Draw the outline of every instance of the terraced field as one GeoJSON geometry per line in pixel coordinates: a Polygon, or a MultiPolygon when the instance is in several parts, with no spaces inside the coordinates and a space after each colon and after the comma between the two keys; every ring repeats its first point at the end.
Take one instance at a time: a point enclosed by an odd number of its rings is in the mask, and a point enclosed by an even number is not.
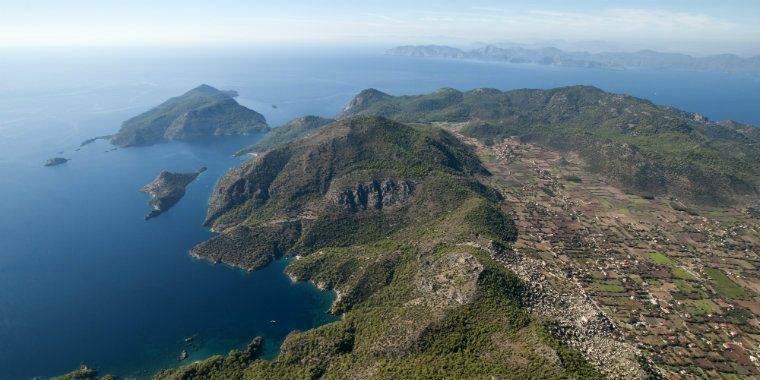
{"type": "MultiPolygon", "coordinates": [[[[506,196],[502,206],[511,213],[518,227],[518,239],[513,246],[513,258],[502,261],[518,274],[525,273],[534,279],[543,278],[547,286],[565,291],[567,300],[573,297],[592,306],[612,324],[608,335],[634,347],[667,377],[690,378],[702,377],[723,378],[760,376],[760,333],[758,293],[760,289],[760,225],[751,205],[722,208],[701,207],[684,210],[674,198],[647,199],[626,193],[610,184],[602,176],[589,174],[584,168],[588,165],[574,154],[562,154],[511,138],[490,147],[458,133],[459,138],[476,148],[488,170],[494,174],[491,182],[506,196]]],[[[568,305],[534,302],[534,313],[549,315],[568,313],[568,305]]],[[[575,346],[588,353],[600,347],[589,347],[591,335],[574,340],[575,346]]],[[[435,123],[456,132],[463,124],[435,123]]],[[[575,323],[586,318],[576,314],[575,323]]]]}

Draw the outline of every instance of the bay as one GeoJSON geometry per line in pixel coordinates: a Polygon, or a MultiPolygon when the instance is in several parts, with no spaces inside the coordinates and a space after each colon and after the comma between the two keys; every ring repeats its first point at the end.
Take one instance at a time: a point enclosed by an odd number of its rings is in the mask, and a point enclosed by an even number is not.
{"type": "Polygon", "coordinates": [[[212,235],[201,224],[209,195],[220,175],[247,158],[234,158],[230,154],[262,137],[254,136],[161,144],[147,147],[114,150],[104,140],[77,149],[82,140],[115,132],[121,121],[202,83],[240,92],[239,102],[264,114],[273,126],[306,114],[333,116],[360,90],[371,87],[396,95],[429,92],[445,86],[465,90],[476,88],[546,88],[578,84],[594,85],[608,91],[627,93],[716,118],[759,124],[760,80],[754,77],[700,72],[578,69],[384,56],[365,49],[255,49],[219,49],[205,50],[160,49],[3,51],[0,63],[0,374],[0,378],[17,379],[65,373],[83,362],[115,375],[146,377],[159,368],[178,365],[177,356],[185,346],[184,339],[197,334],[198,350],[190,350],[190,361],[244,347],[255,335],[265,336],[269,358],[277,353],[278,346],[290,331],[307,329],[335,319],[325,313],[334,296],[306,284],[292,284],[283,273],[284,260],[252,273],[190,259],[188,249],[212,235]],[[148,198],[137,190],[163,170],[192,171],[203,165],[209,169],[188,187],[187,195],[173,208],[155,219],[144,221],[148,198]],[[72,160],[58,167],[44,168],[43,161],[58,155],[72,160]]]}

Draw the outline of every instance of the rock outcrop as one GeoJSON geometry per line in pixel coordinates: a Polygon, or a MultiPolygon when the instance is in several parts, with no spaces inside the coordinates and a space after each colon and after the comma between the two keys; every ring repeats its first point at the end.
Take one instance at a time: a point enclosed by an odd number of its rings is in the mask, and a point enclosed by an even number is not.
{"type": "Polygon", "coordinates": [[[355,187],[340,190],[337,195],[333,195],[333,199],[338,208],[350,212],[357,212],[369,210],[380,210],[384,208],[396,206],[404,203],[411,197],[414,187],[414,183],[409,180],[401,180],[387,179],[382,181],[378,180],[357,184],[355,187]]]}
{"type": "Polygon", "coordinates": [[[477,258],[466,251],[462,251],[443,256],[432,262],[425,265],[418,275],[416,284],[419,297],[411,301],[412,304],[423,303],[431,307],[439,309],[446,309],[466,304],[472,301],[475,296],[479,279],[484,268],[477,258]]]}

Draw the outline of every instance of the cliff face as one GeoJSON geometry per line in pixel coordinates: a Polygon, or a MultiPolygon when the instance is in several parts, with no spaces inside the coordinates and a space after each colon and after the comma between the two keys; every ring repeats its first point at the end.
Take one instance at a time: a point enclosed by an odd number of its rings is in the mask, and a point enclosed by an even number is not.
{"type": "Polygon", "coordinates": [[[331,201],[339,208],[351,212],[359,212],[369,210],[379,210],[404,204],[412,195],[414,186],[414,182],[407,180],[384,179],[386,180],[375,180],[365,183],[360,183],[352,188],[343,189],[331,197],[331,201]]]}
{"type": "Polygon", "coordinates": [[[125,147],[132,146],[149,145],[164,141],[200,138],[214,136],[244,134],[268,131],[265,118],[257,112],[239,105],[233,98],[237,93],[220,91],[210,86],[202,85],[178,97],[170,99],[158,106],[142,114],[125,121],[117,134],[111,136],[111,143],[125,147]]]}
{"type": "Polygon", "coordinates": [[[758,129],[730,122],[713,122],[699,114],[656,105],[646,100],[619,94],[608,93],[593,87],[574,86],[547,90],[522,89],[504,92],[492,89],[478,89],[466,92],[444,89],[425,95],[395,97],[372,90],[364,90],[345,108],[341,116],[377,115],[404,122],[430,123],[439,122],[469,123],[461,130],[466,135],[490,143],[514,136],[558,150],[579,152],[593,171],[607,175],[613,183],[635,193],[646,195],[667,195],[702,204],[726,204],[747,196],[756,197],[760,188],[760,135],[758,129]]]}
{"type": "MultiPolygon", "coordinates": [[[[343,121],[325,128],[310,138],[278,146],[232,170],[222,177],[211,195],[205,224],[222,234],[195,248],[195,256],[213,256],[215,261],[223,261],[249,268],[230,252],[228,259],[214,252],[213,246],[242,240],[242,232],[269,236],[278,246],[276,255],[265,252],[275,243],[263,245],[261,255],[274,257],[284,254],[294,254],[313,244],[326,244],[327,238],[321,239],[322,229],[345,223],[361,229],[359,225],[369,218],[379,223],[381,218],[393,218],[399,228],[409,217],[403,207],[417,199],[418,188],[426,186],[427,172],[487,173],[469,150],[446,132],[421,130],[380,118],[364,118],[343,121]],[[279,238],[284,228],[292,232],[293,223],[298,224],[296,236],[287,243],[279,238]],[[235,231],[236,239],[226,235],[229,231],[235,231]]],[[[331,238],[348,239],[355,231],[331,238]]]]}

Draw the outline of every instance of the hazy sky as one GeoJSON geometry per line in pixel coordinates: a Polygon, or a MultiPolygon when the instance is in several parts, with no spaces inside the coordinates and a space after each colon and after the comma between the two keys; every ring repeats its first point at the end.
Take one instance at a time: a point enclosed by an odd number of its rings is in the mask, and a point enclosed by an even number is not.
{"type": "Polygon", "coordinates": [[[633,48],[647,47],[695,52],[721,52],[760,53],[760,0],[535,0],[531,1],[449,0],[425,1],[401,0],[363,1],[356,0],[314,1],[294,0],[264,1],[219,0],[213,1],[179,0],[159,1],[133,0],[110,1],[68,0],[0,0],[0,46],[216,44],[321,43],[345,44],[458,43],[509,41],[519,42],[562,39],[572,41],[603,40],[633,48]]]}

